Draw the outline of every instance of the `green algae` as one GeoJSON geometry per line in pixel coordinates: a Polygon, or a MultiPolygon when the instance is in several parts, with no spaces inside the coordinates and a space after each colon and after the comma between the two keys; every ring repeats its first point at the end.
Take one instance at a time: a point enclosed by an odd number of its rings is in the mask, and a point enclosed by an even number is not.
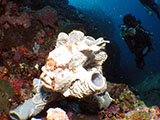
{"type": "Polygon", "coordinates": [[[0,113],[3,113],[8,114],[9,112],[9,110],[10,106],[9,108],[10,102],[9,104],[10,99],[12,99],[15,94],[14,90],[13,89],[10,85],[8,81],[6,80],[1,80],[0,78],[0,113]]]}

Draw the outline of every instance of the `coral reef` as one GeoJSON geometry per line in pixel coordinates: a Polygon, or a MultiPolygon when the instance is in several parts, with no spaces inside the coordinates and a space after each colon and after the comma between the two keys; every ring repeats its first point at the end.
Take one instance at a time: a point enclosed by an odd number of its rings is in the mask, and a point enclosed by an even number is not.
{"type": "MultiPolygon", "coordinates": [[[[39,101],[33,101],[36,103],[33,103],[32,98],[39,98],[43,101],[41,94],[37,95],[39,88],[35,87],[38,83],[34,82],[37,80],[42,82],[42,80],[33,78],[39,78],[44,71],[49,67],[49,71],[55,73],[58,67],[69,68],[70,72],[76,76],[75,72],[81,71],[84,73],[90,71],[88,76],[92,77],[92,83],[99,86],[101,82],[96,82],[97,80],[104,81],[105,79],[102,75],[102,70],[101,66],[107,56],[102,52],[95,52],[95,50],[101,48],[100,46],[94,46],[93,44],[103,43],[103,39],[95,40],[93,39],[102,36],[105,38],[111,37],[114,30],[112,23],[106,24],[109,26],[101,26],[97,27],[96,20],[100,22],[100,18],[95,19],[95,21],[88,19],[88,15],[84,17],[82,13],[71,5],[68,5],[68,0],[42,0],[37,2],[37,0],[21,0],[23,1],[15,0],[11,1],[7,0],[1,0],[0,3],[0,75],[0,120],[12,120],[9,115],[9,111],[12,110],[22,105],[27,101],[32,103],[31,108],[35,107],[39,101]],[[55,45],[67,50],[58,54],[62,55],[67,52],[75,60],[81,58],[80,64],[84,64],[76,69],[75,69],[79,64],[72,62],[69,67],[63,66],[67,60],[59,56],[59,58],[52,60],[52,54],[47,55],[51,51],[51,53],[55,53],[55,45]],[[82,36],[87,39],[82,42],[87,43],[86,49],[82,49],[85,44],[77,44],[78,41],[72,45],[65,41],[69,37],[69,33],[73,30],[79,30],[86,34],[82,36]],[[60,32],[64,32],[68,34],[61,33],[59,37],[59,41],[56,45],[56,40],[57,36],[60,32]],[[76,55],[80,49],[85,54],[76,55]],[[95,71],[91,68],[96,68],[96,72],[97,74],[91,74],[95,71]],[[72,54],[71,50],[76,50],[76,52],[72,54]],[[46,64],[45,63],[46,58],[49,58],[46,64]],[[95,38],[84,36],[89,35],[95,38]],[[106,31],[101,31],[104,27],[106,31]],[[41,67],[45,68],[41,72],[41,67]],[[92,57],[96,55],[98,57],[92,57]],[[65,47],[65,45],[70,45],[65,47]],[[99,61],[99,56],[101,60],[99,61]],[[63,37],[64,41],[62,42],[63,37]],[[91,55],[91,57],[87,57],[91,55]]],[[[130,91],[127,85],[121,84],[114,84],[107,81],[107,92],[97,95],[93,92],[98,92],[100,91],[95,91],[95,87],[91,86],[89,87],[94,89],[87,94],[86,89],[74,91],[74,93],[71,92],[71,87],[67,87],[67,89],[61,89],[64,87],[60,85],[60,89],[55,89],[51,88],[51,91],[55,90],[67,96],[77,96],[78,98],[69,97],[65,98],[57,93],[51,95],[54,96],[54,101],[48,99],[49,95],[44,92],[46,96],[44,97],[51,103],[42,102],[43,104],[39,107],[41,112],[32,119],[39,119],[46,120],[46,111],[50,108],[54,108],[58,107],[64,110],[70,120],[98,120],[102,119],[111,120],[109,119],[115,120],[119,119],[124,120],[138,120],[143,119],[148,120],[152,119],[157,120],[159,119],[159,108],[156,106],[148,107],[144,104],[147,103],[146,98],[150,101],[154,101],[158,106],[160,102],[153,98],[159,97],[159,74],[147,77],[145,81],[141,83],[139,88],[145,87],[145,91],[138,89],[141,93],[142,98],[145,102],[141,101],[134,93],[130,91]],[[150,97],[152,92],[156,97],[150,97]],[[93,96],[86,96],[89,94],[94,94],[93,96]]],[[[121,81],[117,74],[119,63],[119,55],[117,46],[112,40],[110,44],[104,48],[106,49],[108,56],[107,61],[103,66],[103,72],[107,80],[121,81]]],[[[72,87],[81,86],[79,80],[73,80],[72,87]]],[[[53,81],[52,87],[56,88],[57,81],[53,81]]],[[[63,79],[63,71],[61,73],[59,77],[63,79]]],[[[84,74],[77,77],[84,78],[84,74]]],[[[81,34],[76,37],[81,38],[82,32],[81,34]]],[[[26,112],[28,119],[31,119],[26,112]]],[[[71,59],[67,55],[66,58],[71,59]]],[[[44,81],[49,79],[44,78],[44,81]]],[[[94,13],[92,17],[95,18],[94,13]]],[[[110,23],[111,20],[107,18],[110,23]]]]}
{"type": "Polygon", "coordinates": [[[102,110],[99,114],[100,119],[107,120],[111,120],[109,119],[116,120],[152,120],[150,119],[156,120],[160,119],[160,111],[158,106],[153,106],[150,108],[147,107],[144,102],[139,99],[134,93],[130,91],[127,85],[122,84],[118,84],[108,83],[108,90],[111,96],[111,97],[115,99],[115,102],[112,104],[111,104],[109,108],[102,110]]]}
{"type": "Polygon", "coordinates": [[[5,14],[0,16],[0,24],[4,26],[5,29],[9,29],[10,25],[21,25],[25,28],[27,28],[31,26],[31,22],[30,15],[26,12],[22,12],[20,16],[16,16],[12,17],[11,15],[12,13],[12,9],[15,9],[15,5],[17,4],[13,4],[13,3],[11,0],[9,3],[8,1],[8,5],[7,3],[5,10],[6,8],[5,14]]]}
{"type": "Polygon", "coordinates": [[[46,97],[52,97],[55,101],[55,97],[52,93],[55,92],[62,94],[65,98],[70,96],[75,97],[81,99],[85,97],[93,94],[97,95],[97,99],[101,106],[105,106],[107,108],[113,100],[109,95],[106,90],[106,80],[102,74],[102,66],[103,62],[107,59],[107,54],[103,50],[107,42],[103,38],[99,38],[96,40],[90,36],[84,36],[84,33],[80,31],[73,31],[68,35],[65,33],[59,33],[57,40],[55,49],[49,53],[45,66],[42,67],[42,73],[40,76],[41,79],[34,79],[33,83],[36,93],[33,97],[27,100],[21,105],[15,109],[10,111],[10,116],[14,119],[27,119],[38,114],[42,110],[43,110],[48,101],[46,97]],[[104,93],[105,91],[105,95],[99,97],[98,94],[104,93]],[[51,93],[49,91],[51,89],[51,93]]]}
{"type": "Polygon", "coordinates": [[[46,6],[40,10],[38,10],[35,14],[37,19],[39,19],[41,23],[42,23],[44,27],[47,26],[54,27],[52,28],[56,27],[56,24],[58,20],[57,15],[57,14],[56,10],[49,6],[46,6]]]}
{"type": "Polygon", "coordinates": [[[144,82],[142,82],[138,85],[136,87],[140,96],[142,100],[144,100],[147,105],[150,106],[154,104],[155,105],[156,105],[160,106],[159,100],[160,98],[159,93],[160,95],[160,73],[156,73],[158,74],[152,74],[148,76],[146,76],[146,78],[142,81],[144,82]]]}

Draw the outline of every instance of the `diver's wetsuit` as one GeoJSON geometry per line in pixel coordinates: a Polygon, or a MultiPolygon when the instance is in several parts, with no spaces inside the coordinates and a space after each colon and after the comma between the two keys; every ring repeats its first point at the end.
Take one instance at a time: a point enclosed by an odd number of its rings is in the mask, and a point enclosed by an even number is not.
{"type": "Polygon", "coordinates": [[[138,0],[145,6],[147,6],[154,11],[159,19],[160,19],[160,13],[158,9],[158,5],[156,4],[154,0],[138,0]]]}
{"type": "Polygon", "coordinates": [[[146,31],[141,25],[141,21],[137,20],[136,19],[135,17],[130,14],[128,14],[124,16],[123,19],[124,24],[120,26],[121,32],[120,34],[123,38],[131,52],[131,53],[135,54],[136,58],[135,61],[136,59],[136,64],[138,68],[143,69],[143,68],[145,64],[144,60],[144,56],[146,56],[148,52],[152,49],[151,36],[150,36],[151,34],[146,31]],[[130,34],[129,29],[136,30],[134,34],[134,32],[130,32],[133,34],[130,34]]]}
{"type": "Polygon", "coordinates": [[[146,55],[150,50],[151,48],[152,50],[152,43],[151,43],[149,34],[147,34],[144,32],[140,30],[137,30],[136,34],[137,35],[133,36],[128,35],[124,36],[124,39],[129,48],[131,52],[135,54],[136,58],[135,60],[136,62],[137,67],[142,69],[143,68],[145,64],[144,60],[144,56],[146,56],[146,55]],[[148,47],[149,50],[148,51],[146,54],[143,54],[143,49],[144,51],[145,47],[148,47]]]}

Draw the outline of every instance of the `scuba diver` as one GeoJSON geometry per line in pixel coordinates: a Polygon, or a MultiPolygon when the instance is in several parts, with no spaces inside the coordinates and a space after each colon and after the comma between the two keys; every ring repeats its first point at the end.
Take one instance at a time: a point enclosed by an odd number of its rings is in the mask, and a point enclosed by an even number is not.
{"type": "Polygon", "coordinates": [[[153,15],[152,11],[154,11],[158,18],[160,19],[160,6],[154,1],[156,0],[139,0],[140,2],[144,7],[147,13],[151,16],[153,15]]]}
{"type": "Polygon", "coordinates": [[[133,16],[130,14],[126,14],[123,18],[123,23],[125,23],[119,26],[120,30],[120,35],[126,43],[127,44],[129,49],[131,52],[131,53],[135,54],[136,58],[135,60],[136,62],[137,67],[141,69],[143,69],[144,65],[145,65],[144,60],[144,56],[146,56],[148,52],[152,49],[151,36],[152,34],[148,32],[141,26],[141,22],[140,20],[136,20],[135,16],[133,16]]]}

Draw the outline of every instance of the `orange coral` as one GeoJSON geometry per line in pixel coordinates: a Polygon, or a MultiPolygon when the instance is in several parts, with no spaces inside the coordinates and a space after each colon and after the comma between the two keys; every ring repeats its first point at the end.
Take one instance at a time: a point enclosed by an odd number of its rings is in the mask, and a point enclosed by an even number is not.
{"type": "Polygon", "coordinates": [[[26,47],[20,46],[20,50],[24,52],[28,49],[26,47]]]}
{"type": "Polygon", "coordinates": [[[38,42],[38,44],[43,44],[44,42],[44,40],[40,39],[38,42]]]}
{"type": "Polygon", "coordinates": [[[53,58],[48,58],[47,61],[46,65],[52,68],[51,69],[53,72],[57,67],[56,68],[56,63],[53,58]]]}

